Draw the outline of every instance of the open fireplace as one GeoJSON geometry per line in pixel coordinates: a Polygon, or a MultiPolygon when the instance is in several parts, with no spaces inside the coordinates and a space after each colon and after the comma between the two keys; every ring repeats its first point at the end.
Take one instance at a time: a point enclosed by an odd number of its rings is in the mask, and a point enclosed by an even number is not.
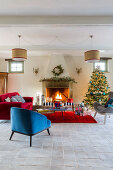
{"type": "Polygon", "coordinates": [[[42,94],[45,96],[46,100],[47,103],[49,98],[50,100],[50,102],[55,102],[53,101],[59,100],[63,102],[66,102],[68,98],[73,98],[73,84],[72,82],[64,81],[43,81],[42,84],[42,94]]]}
{"type": "Polygon", "coordinates": [[[53,100],[51,101],[53,102],[57,100],[64,102],[66,102],[69,97],[69,88],[46,88],[46,101],[49,99],[53,100]]]}

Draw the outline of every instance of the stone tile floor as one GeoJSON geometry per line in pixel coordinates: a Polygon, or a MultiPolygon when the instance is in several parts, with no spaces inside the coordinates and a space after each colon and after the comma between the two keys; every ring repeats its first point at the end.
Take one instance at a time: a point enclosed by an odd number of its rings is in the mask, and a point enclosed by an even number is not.
{"type": "Polygon", "coordinates": [[[109,170],[113,169],[113,116],[107,119],[106,125],[103,124],[104,117],[100,115],[97,115],[96,120],[99,122],[96,124],[59,124],[52,124],[51,130],[51,136],[48,136],[47,132],[45,131],[33,137],[33,147],[29,148],[29,137],[22,135],[18,134],[14,134],[12,141],[9,141],[10,131],[10,122],[0,122],[0,170],[77,170],[109,170]]]}

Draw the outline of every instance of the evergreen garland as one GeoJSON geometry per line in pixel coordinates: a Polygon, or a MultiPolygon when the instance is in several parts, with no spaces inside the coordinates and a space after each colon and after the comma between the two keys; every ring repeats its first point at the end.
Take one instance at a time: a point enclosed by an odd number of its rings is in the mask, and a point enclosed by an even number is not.
{"type": "Polygon", "coordinates": [[[64,71],[64,70],[61,65],[57,65],[52,71],[52,73],[53,73],[55,77],[61,75],[64,71]]]}
{"type": "Polygon", "coordinates": [[[61,65],[58,65],[51,71],[54,75],[54,77],[41,79],[40,82],[44,81],[48,81],[61,82],[67,82],[78,83],[74,80],[76,79],[74,79],[69,76],[64,77],[66,76],[63,77],[57,77],[60,75],[64,72],[64,70],[61,65]]]}
{"type": "Polygon", "coordinates": [[[47,81],[61,82],[67,82],[78,83],[75,81],[76,80],[70,77],[52,77],[50,78],[45,78],[40,80],[40,82],[47,81]]]}

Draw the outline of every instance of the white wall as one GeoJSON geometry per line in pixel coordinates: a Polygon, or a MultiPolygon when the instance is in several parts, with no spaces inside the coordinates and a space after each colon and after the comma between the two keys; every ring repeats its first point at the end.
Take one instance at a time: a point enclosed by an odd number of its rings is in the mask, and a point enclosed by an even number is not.
{"type": "MultiPolygon", "coordinates": [[[[22,96],[33,96],[36,100],[36,93],[39,92],[37,93],[42,93],[42,85],[41,87],[42,83],[38,81],[44,77],[47,61],[47,59],[48,57],[43,56],[45,57],[29,57],[27,61],[24,62],[24,68],[25,66],[24,73],[25,74],[9,74],[8,85],[8,91],[10,92],[14,91],[18,91],[22,96]],[[33,68],[39,68],[39,72],[36,76],[33,72],[33,68]]],[[[34,99],[34,103],[35,101],[34,99]]]]}
{"type": "MultiPolygon", "coordinates": [[[[41,81],[40,83],[39,81],[40,79],[48,76],[51,77],[52,75],[51,70],[52,68],[50,62],[51,57],[49,56],[39,56],[37,57],[29,57],[27,61],[25,63],[25,70],[24,74],[9,74],[8,85],[8,91],[11,92],[17,91],[23,96],[33,96],[35,100],[36,98],[36,93],[42,93],[41,81]],[[35,68],[39,68],[39,72],[36,76],[33,72],[33,67],[35,68]]],[[[88,87],[88,83],[93,70],[93,64],[89,63],[85,63],[84,58],[84,57],[65,56],[64,58],[65,60],[65,66],[64,65],[64,60],[62,59],[60,60],[59,58],[59,61],[56,65],[60,64],[65,67],[67,67],[66,71],[65,69],[65,76],[67,71],[68,73],[69,71],[69,75],[77,81],[77,84],[74,84],[74,100],[77,104],[78,103],[82,101],[84,97],[88,87]],[[76,68],[82,68],[82,72],[78,75],[76,71],[76,68]]],[[[107,78],[111,88],[112,91],[113,89],[113,60],[109,60],[109,69],[110,73],[106,73],[107,78]]],[[[2,59],[0,59],[0,68],[0,72],[2,71],[6,71],[7,69],[7,62],[6,62],[2,59]]],[[[54,59],[53,62],[55,62],[54,59]]]]}
{"type": "Polygon", "coordinates": [[[0,58],[0,72],[7,72],[7,65],[4,58],[0,58]]]}
{"type": "Polygon", "coordinates": [[[74,89],[74,97],[73,97],[75,102],[78,103],[82,102],[83,98],[84,97],[87,90],[88,84],[89,79],[93,69],[93,64],[91,63],[87,63],[84,61],[84,57],[78,57],[66,56],[65,58],[67,62],[66,61],[68,69],[70,72],[70,76],[74,78],[75,80],[76,82],[77,80],[77,84],[74,84],[73,91],[74,89]],[[82,68],[82,70],[80,74],[78,75],[76,71],[76,68],[82,68]]]}

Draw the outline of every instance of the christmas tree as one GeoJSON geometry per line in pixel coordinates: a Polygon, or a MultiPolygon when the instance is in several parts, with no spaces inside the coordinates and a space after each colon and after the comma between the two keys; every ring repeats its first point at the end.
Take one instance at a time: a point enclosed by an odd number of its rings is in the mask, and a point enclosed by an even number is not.
{"type": "Polygon", "coordinates": [[[107,79],[103,72],[99,70],[101,69],[97,68],[92,74],[91,78],[89,82],[88,88],[88,92],[87,92],[84,100],[84,104],[89,106],[92,107],[93,107],[94,102],[98,102],[103,105],[107,102],[108,98],[108,94],[110,90],[109,83],[108,85],[107,79]]]}

